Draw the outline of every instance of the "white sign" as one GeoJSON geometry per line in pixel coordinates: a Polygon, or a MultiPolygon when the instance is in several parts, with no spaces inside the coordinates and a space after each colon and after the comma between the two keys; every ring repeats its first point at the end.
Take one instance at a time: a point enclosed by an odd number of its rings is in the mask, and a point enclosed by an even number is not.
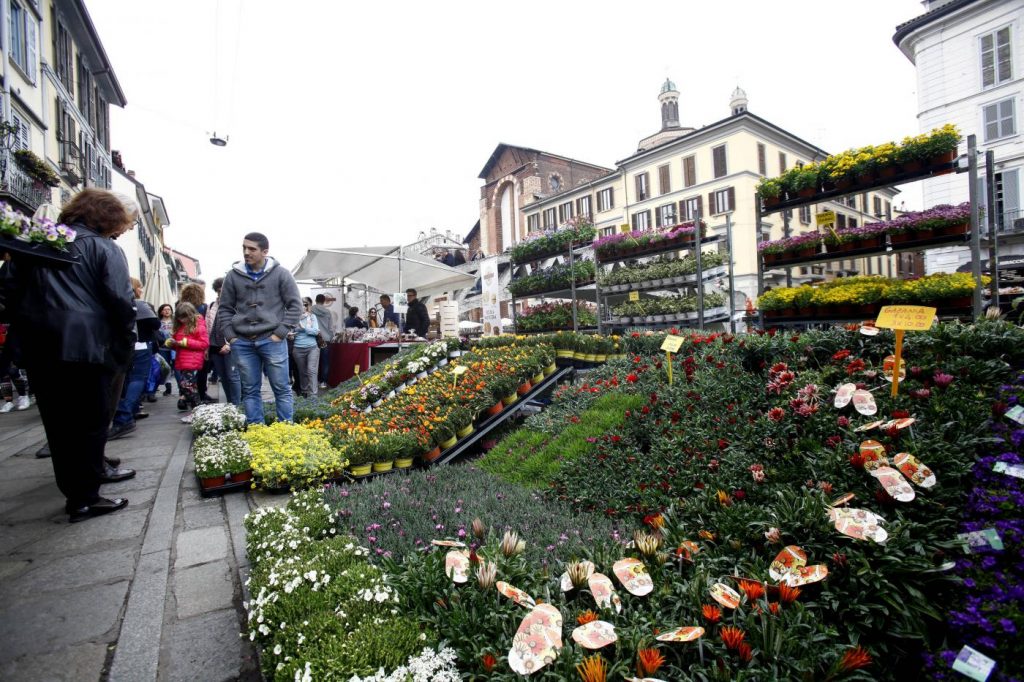
{"type": "Polygon", "coordinates": [[[445,301],[440,304],[440,328],[441,336],[445,338],[457,338],[459,335],[459,306],[458,302],[452,301],[445,301]]]}
{"type": "Polygon", "coordinates": [[[480,271],[482,282],[483,335],[488,336],[501,334],[500,296],[501,292],[498,269],[498,258],[489,258],[481,262],[480,271]]]}

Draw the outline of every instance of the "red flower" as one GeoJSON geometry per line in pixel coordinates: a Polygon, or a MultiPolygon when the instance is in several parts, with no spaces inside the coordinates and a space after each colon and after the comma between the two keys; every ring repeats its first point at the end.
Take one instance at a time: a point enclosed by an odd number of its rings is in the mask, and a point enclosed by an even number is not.
{"type": "Polygon", "coordinates": [[[626,376],[628,383],[635,383],[638,379],[638,375],[635,373],[631,373],[626,376]]]}
{"type": "Polygon", "coordinates": [[[799,588],[791,587],[785,584],[779,584],[779,597],[781,602],[785,604],[790,604],[796,600],[802,592],[799,588]]]}
{"type": "Polygon", "coordinates": [[[785,410],[780,407],[776,407],[769,410],[767,417],[772,421],[778,422],[785,418],[785,410]]]}
{"type": "Polygon", "coordinates": [[[746,596],[748,601],[754,602],[765,594],[764,586],[759,582],[748,580],[739,580],[739,586],[746,596]]]}
{"type": "Polygon", "coordinates": [[[850,672],[871,665],[872,659],[869,653],[859,645],[846,651],[838,663],[837,668],[840,673],[850,672]]]}
{"type": "Polygon", "coordinates": [[[780,611],[780,604],[777,602],[769,602],[769,610],[771,614],[777,616],[780,611]]]}
{"type": "Polygon", "coordinates": [[[844,428],[850,425],[850,419],[844,416],[840,416],[837,421],[838,426],[844,428]]]}
{"type": "Polygon", "coordinates": [[[895,419],[908,418],[911,414],[906,410],[898,409],[892,411],[892,418],[895,419]]]}
{"type": "Polygon", "coordinates": [[[737,627],[729,626],[724,626],[719,632],[720,637],[728,649],[733,650],[738,648],[745,638],[745,632],[737,627]]]}
{"type": "Polygon", "coordinates": [[[656,649],[652,648],[638,649],[637,674],[642,677],[653,675],[665,662],[665,657],[656,649]]]}
{"type": "Polygon", "coordinates": [[[728,440],[723,439],[719,438],[718,441],[718,447],[721,451],[722,450],[726,449],[729,445],[730,444],[728,440]]]}
{"type": "Polygon", "coordinates": [[[832,361],[836,363],[840,363],[841,362],[851,355],[851,351],[847,349],[843,349],[835,353],[832,357],[832,361]]]}
{"type": "Polygon", "coordinates": [[[846,369],[846,374],[852,375],[863,370],[866,366],[863,360],[859,359],[854,359],[847,364],[846,369]]]}
{"type": "Polygon", "coordinates": [[[702,607],[702,615],[707,622],[711,624],[716,624],[721,620],[722,612],[720,608],[714,605],[708,604],[704,604],[702,607]]]}
{"type": "Polygon", "coordinates": [[[864,469],[865,460],[864,456],[858,453],[850,457],[849,460],[850,464],[856,469],[864,469]]]}
{"type": "Polygon", "coordinates": [[[617,435],[612,435],[611,438],[611,442],[615,443],[619,443],[622,439],[617,435]]]}
{"type": "Polygon", "coordinates": [[[826,438],[826,445],[830,448],[834,448],[841,444],[842,439],[839,435],[834,435],[826,438]]]}
{"type": "Polygon", "coordinates": [[[486,653],[482,656],[481,660],[484,671],[488,673],[492,672],[496,666],[497,660],[491,653],[486,653]]]}
{"type": "Polygon", "coordinates": [[[741,642],[737,648],[737,653],[740,659],[745,663],[749,663],[752,658],[752,649],[750,645],[745,642],[741,642]]]}
{"type": "Polygon", "coordinates": [[[733,498],[737,500],[737,501],[741,501],[745,500],[746,494],[743,489],[736,489],[732,494],[733,498]]]}

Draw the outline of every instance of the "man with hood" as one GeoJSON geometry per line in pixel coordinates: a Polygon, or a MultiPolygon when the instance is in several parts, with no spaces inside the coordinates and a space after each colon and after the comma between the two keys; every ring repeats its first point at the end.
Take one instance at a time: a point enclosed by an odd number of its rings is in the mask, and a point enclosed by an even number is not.
{"type": "Polygon", "coordinates": [[[216,325],[219,337],[225,339],[239,371],[243,406],[248,424],[263,424],[264,420],[261,386],[264,373],[268,376],[274,394],[277,420],[290,422],[293,418],[293,398],[289,382],[288,350],[286,338],[296,327],[303,309],[298,288],[290,272],[268,255],[269,242],[266,236],[253,231],[243,238],[243,261],[235,263],[225,276],[216,317],[216,325]]]}

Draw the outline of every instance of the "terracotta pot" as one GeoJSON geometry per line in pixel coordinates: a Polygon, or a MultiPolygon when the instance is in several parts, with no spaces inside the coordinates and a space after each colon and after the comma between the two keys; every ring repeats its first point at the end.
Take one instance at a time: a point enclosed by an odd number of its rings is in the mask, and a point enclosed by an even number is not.
{"type": "Polygon", "coordinates": [[[814,307],[809,306],[807,307],[802,307],[797,309],[798,315],[802,317],[810,317],[814,315],[815,311],[814,307]]]}
{"type": "Polygon", "coordinates": [[[873,316],[877,313],[878,308],[877,304],[873,303],[869,303],[865,304],[861,304],[856,308],[859,315],[866,316],[873,316]]]}
{"type": "Polygon", "coordinates": [[[924,169],[924,165],[922,161],[914,159],[916,160],[908,160],[902,164],[902,169],[904,173],[919,173],[924,169]]]}
{"type": "Polygon", "coordinates": [[[899,244],[909,242],[915,239],[913,233],[909,232],[902,233],[890,233],[890,239],[893,244],[899,244]]]}
{"type": "Polygon", "coordinates": [[[200,478],[202,487],[206,489],[223,486],[225,483],[225,476],[219,476],[215,477],[200,478]]]}
{"type": "Polygon", "coordinates": [[[973,300],[971,296],[961,296],[956,298],[945,299],[938,302],[938,308],[970,308],[973,304],[973,300]]]}
{"type": "Polygon", "coordinates": [[[926,230],[916,230],[912,233],[915,237],[915,241],[923,240],[927,240],[931,239],[935,237],[935,232],[930,229],[926,230]]]}
{"type": "Polygon", "coordinates": [[[517,388],[517,394],[521,396],[525,395],[530,392],[532,388],[532,384],[527,380],[517,388]]]}
{"type": "Polygon", "coordinates": [[[496,404],[489,408],[485,411],[488,416],[493,416],[499,414],[504,408],[503,402],[499,400],[496,404]]]}
{"type": "Polygon", "coordinates": [[[872,184],[875,180],[875,174],[872,172],[863,172],[865,173],[860,173],[856,176],[856,180],[857,184],[862,185],[868,185],[872,184]]]}
{"type": "Polygon", "coordinates": [[[836,188],[840,190],[845,190],[854,187],[854,180],[849,177],[843,177],[836,180],[836,188]]]}
{"type": "Polygon", "coordinates": [[[969,222],[965,222],[960,224],[947,226],[936,230],[936,234],[942,236],[950,236],[966,234],[969,230],[969,222]]]}
{"type": "Polygon", "coordinates": [[[895,177],[898,173],[899,168],[894,164],[884,166],[879,169],[878,172],[879,177],[884,178],[888,178],[895,177]]]}
{"type": "Polygon", "coordinates": [[[859,240],[852,243],[854,249],[879,248],[884,245],[882,237],[874,237],[872,238],[859,240]]]}
{"type": "Polygon", "coordinates": [[[767,319],[775,318],[782,316],[782,310],[765,310],[762,315],[767,319]]]}
{"type": "Polygon", "coordinates": [[[429,451],[423,455],[423,460],[426,462],[431,462],[435,460],[440,456],[441,452],[441,446],[436,446],[435,448],[429,451]]]}
{"type": "Polygon", "coordinates": [[[797,313],[796,309],[792,307],[787,307],[789,308],[782,309],[780,316],[783,317],[795,317],[797,313]]]}
{"type": "Polygon", "coordinates": [[[800,198],[809,198],[815,195],[817,191],[815,187],[809,187],[798,190],[797,195],[800,198]]]}
{"type": "Polygon", "coordinates": [[[773,263],[780,260],[781,254],[775,253],[763,253],[762,256],[765,263],[773,263]]]}
{"type": "Polygon", "coordinates": [[[241,482],[248,481],[252,479],[252,473],[251,469],[246,471],[230,474],[232,481],[237,482],[241,482]]]}
{"type": "Polygon", "coordinates": [[[839,304],[834,307],[835,309],[835,314],[842,317],[848,317],[854,315],[854,305],[850,304],[839,304]]]}
{"type": "Polygon", "coordinates": [[[780,196],[776,196],[774,197],[767,197],[763,198],[763,203],[766,208],[773,207],[779,205],[782,201],[780,196]]]}
{"type": "Polygon", "coordinates": [[[939,166],[949,164],[953,162],[956,156],[956,151],[951,151],[934,157],[930,158],[930,165],[935,166],[939,166]]]}
{"type": "Polygon", "coordinates": [[[803,258],[811,258],[817,255],[819,252],[817,247],[811,246],[813,247],[807,247],[802,249],[796,253],[796,257],[803,258]]]}

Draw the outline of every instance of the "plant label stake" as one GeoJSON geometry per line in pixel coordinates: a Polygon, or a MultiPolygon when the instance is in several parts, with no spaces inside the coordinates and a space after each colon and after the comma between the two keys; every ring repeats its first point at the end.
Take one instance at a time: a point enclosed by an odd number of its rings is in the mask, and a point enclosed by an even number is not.
{"type": "Polygon", "coordinates": [[[923,331],[929,329],[935,320],[936,308],[924,306],[911,306],[897,305],[897,306],[883,306],[875,322],[875,326],[879,328],[886,328],[895,330],[895,352],[891,396],[895,398],[898,393],[904,331],[923,331]]]}
{"type": "Polygon", "coordinates": [[[356,364],[355,366],[354,364],[354,373],[360,385],[362,385],[363,382],[360,375],[360,365],[356,364]]]}
{"type": "Polygon", "coordinates": [[[672,353],[678,353],[684,340],[683,336],[667,335],[664,340],[661,349],[666,351],[669,384],[672,385],[673,381],[672,366],[672,353]]]}
{"type": "Polygon", "coordinates": [[[466,366],[458,365],[453,368],[453,390],[457,383],[458,377],[468,371],[468,367],[466,366]]]}
{"type": "Polygon", "coordinates": [[[631,291],[629,294],[629,301],[639,301],[639,292],[637,291],[631,291]]]}

